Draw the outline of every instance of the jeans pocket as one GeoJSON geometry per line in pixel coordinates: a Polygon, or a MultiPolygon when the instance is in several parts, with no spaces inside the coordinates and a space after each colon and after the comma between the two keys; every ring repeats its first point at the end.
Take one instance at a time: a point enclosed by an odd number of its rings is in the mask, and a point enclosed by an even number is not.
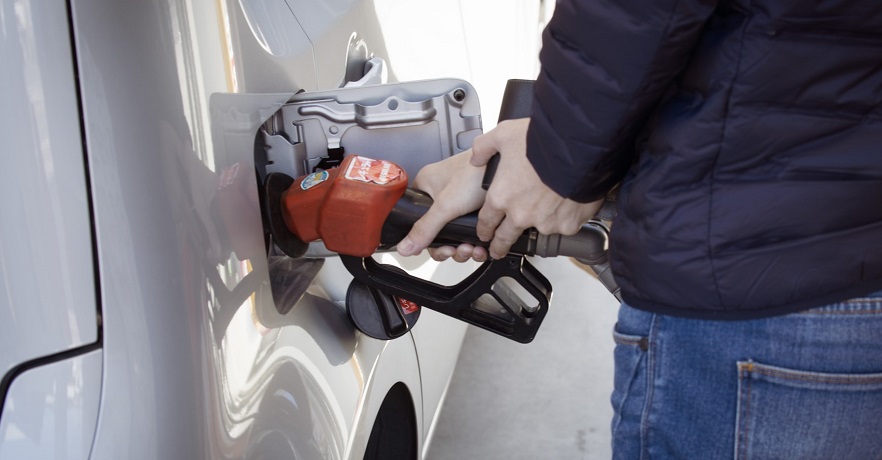
{"type": "Polygon", "coordinates": [[[735,460],[780,459],[882,459],[882,392],[882,373],[864,374],[833,374],[787,369],[750,361],[738,362],[738,407],[735,460]]]}
{"type": "Polygon", "coordinates": [[[624,334],[617,330],[612,333],[615,342],[614,357],[615,362],[614,381],[614,388],[611,397],[611,402],[614,412],[611,428],[614,448],[613,458],[639,458],[641,447],[641,437],[643,410],[646,406],[647,386],[648,337],[624,334]]]}

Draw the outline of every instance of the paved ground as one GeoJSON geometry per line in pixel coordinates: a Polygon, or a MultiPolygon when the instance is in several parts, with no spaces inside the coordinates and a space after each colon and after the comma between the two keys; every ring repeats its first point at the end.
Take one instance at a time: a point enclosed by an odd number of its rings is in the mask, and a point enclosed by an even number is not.
{"type": "Polygon", "coordinates": [[[475,328],[468,332],[456,372],[439,419],[427,460],[563,459],[589,460],[610,458],[609,425],[612,414],[609,398],[612,387],[612,329],[617,311],[615,299],[596,281],[566,259],[537,259],[535,264],[554,284],[553,303],[535,340],[527,345],[515,343],[475,328]]]}

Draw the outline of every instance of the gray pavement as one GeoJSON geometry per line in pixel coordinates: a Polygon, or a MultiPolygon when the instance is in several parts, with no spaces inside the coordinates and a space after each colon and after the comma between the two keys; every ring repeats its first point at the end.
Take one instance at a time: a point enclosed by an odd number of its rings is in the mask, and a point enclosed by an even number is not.
{"type": "Polygon", "coordinates": [[[475,328],[470,328],[427,456],[427,460],[563,459],[590,460],[611,458],[609,426],[612,415],[609,399],[612,388],[612,330],[617,312],[617,302],[599,283],[566,258],[537,259],[533,262],[553,284],[554,292],[552,305],[534,341],[525,346],[475,328]]]}

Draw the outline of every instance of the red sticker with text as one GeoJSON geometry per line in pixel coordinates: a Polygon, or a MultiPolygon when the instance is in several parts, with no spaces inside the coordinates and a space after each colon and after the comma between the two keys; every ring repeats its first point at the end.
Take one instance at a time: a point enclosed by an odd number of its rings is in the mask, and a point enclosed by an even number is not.
{"type": "Polygon", "coordinates": [[[400,176],[402,172],[401,168],[393,163],[383,160],[376,160],[364,157],[356,156],[350,163],[345,175],[346,179],[383,185],[387,184],[400,176]]]}
{"type": "Polygon", "coordinates": [[[397,300],[400,307],[404,312],[406,314],[411,314],[416,312],[419,310],[419,306],[413,302],[408,300],[396,297],[397,300]]]}

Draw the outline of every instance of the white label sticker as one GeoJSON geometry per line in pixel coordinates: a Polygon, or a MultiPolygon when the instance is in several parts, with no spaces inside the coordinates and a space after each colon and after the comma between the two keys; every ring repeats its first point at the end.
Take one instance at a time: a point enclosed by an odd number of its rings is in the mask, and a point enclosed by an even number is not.
{"type": "Polygon", "coordinates": [[[301,189],[305,191],[311,188],[328,179],[329,175],[327,171],[318,171],[307,176],[302,180],[300,185],[301,189]]]}

